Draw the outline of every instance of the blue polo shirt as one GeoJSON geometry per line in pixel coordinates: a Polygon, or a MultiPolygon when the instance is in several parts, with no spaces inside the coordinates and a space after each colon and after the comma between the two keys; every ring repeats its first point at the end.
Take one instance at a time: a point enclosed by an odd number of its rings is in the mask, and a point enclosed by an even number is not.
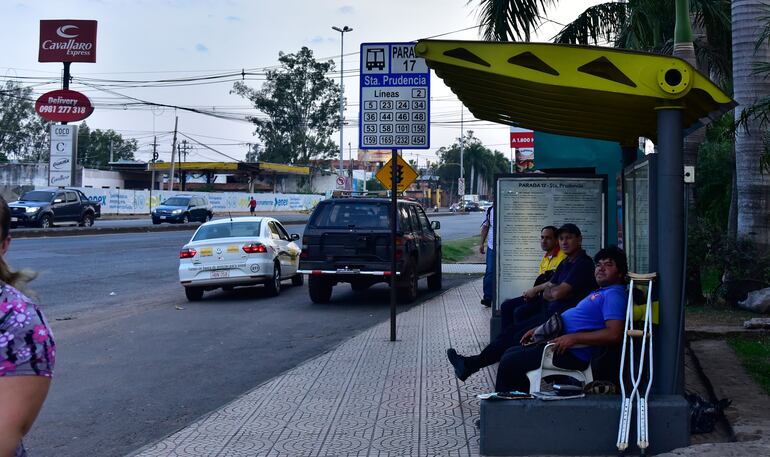
{"type": "Polygon", "coordinates": [[[566,258],[558,265],[550,282],[556,285],[563,283],[567,283],[572,287],[572,291],[568,297],[563,299],[550,301],[548,303],[548,315],[558,312],[560,313],[577,305],[580,300],[598,287],[595,280],[594,273],[594,264],[592,260],[583,249],[572,259],[566,258]]]}
{"type": "MultiPolygon", "coordinates": [[[[604,329],[606,320],[625,320],[627,301],[626,285],[612,285],[595,290],[578,303],[574,308],[569,309],[562,314],[565,334],[598,330],[604,329]]],[[[569,349],[574,355],[582,360],[589,360],[594,356],[595,347],[569,349]]]]}

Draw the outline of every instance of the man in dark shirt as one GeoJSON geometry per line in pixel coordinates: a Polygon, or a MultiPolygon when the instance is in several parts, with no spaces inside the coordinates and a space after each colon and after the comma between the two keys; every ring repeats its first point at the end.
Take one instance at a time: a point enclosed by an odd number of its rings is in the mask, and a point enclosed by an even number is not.
{"type": "Polygon", "coordinates": [[[580,300],[597,287],[594,275],[594,267],[592,259],[588,256],[582,248],[582,234],[580,230],[575,224],[568,223],[561,226],[556,233],[561,251],[567,256],[561,261],[550,280],[526,290],[522,294],[523,299],[511,304],[509,310],[504,307],[501,311],[501,318],[502,330],[512,325],[519,329],[526,329],[535,327],[545,322],[553,313],[562,312],[575,306],[580,300]]]}

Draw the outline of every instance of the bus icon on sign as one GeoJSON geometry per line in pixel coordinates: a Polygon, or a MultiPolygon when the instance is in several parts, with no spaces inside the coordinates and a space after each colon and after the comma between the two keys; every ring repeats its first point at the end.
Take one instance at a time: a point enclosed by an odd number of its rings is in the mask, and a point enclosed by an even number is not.
{"type": "Polygon", "coordinates": [[[366,50],[366,69],[369,70],[376,68],[379,70],[384,70],[385,66],[385,48],[371,48],[366,50]]]}

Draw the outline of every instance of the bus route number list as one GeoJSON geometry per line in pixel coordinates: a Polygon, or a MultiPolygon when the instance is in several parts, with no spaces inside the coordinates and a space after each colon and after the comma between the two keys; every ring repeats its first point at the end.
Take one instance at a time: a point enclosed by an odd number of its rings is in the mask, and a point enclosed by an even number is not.
{"type": "Polygon", "coordinates": [[[359,125],[360,148],[365,149],[429,149],[429,89],[430,74],[424,59],[417,57],[414,51],[414,43],[363,43],[361,47],[361,116],[359,125]]]}

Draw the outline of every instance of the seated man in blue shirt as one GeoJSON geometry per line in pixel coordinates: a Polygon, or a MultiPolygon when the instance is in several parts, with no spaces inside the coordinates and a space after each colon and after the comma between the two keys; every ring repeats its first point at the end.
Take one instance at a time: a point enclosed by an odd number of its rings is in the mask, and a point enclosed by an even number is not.
{"type": "MultiPolygon", "coordinates": [[[[594,258],[595,266],[594,275],[599,288],[588,295],[575,306],[562,313],[563,334],[549,341],[556,344],[555,365],[569,369],[586,369],[598,347],[619,344],[622,339],[627,301],[625,278],[628,270],[626,256],[619,248],[612,246],[599,251],[594,258]],[[590,347],[574,348],[577,344],[590,347]]],[[[516,390],[525,392],[529,390],[527,372],[539,367],[545,343],[531,344],[535,328],[516,331],[514,326],[509,326],[478,355],[466,357],[459,355],[452,347],[446,351],[457,377],[463,381],[482,368],[500,361],[495,389],[499,392],[516,390]]]]}
{"type": "Polygon", "coordinates": [[[501,307],[501,328],[505,329],[514,324],[517,330],[533,328],[543,323],[554,313],[560,313],[575,306],[578,302],[597,286],[594,276],[593,261],[582,248],[582,234],[580,230],[575,224],[568,223],[561,226],[556,233],[560,249],[567,256],[559,264],[550,280],[526,290],[522,293],[522,297],[504,302],[501,307]]]}

